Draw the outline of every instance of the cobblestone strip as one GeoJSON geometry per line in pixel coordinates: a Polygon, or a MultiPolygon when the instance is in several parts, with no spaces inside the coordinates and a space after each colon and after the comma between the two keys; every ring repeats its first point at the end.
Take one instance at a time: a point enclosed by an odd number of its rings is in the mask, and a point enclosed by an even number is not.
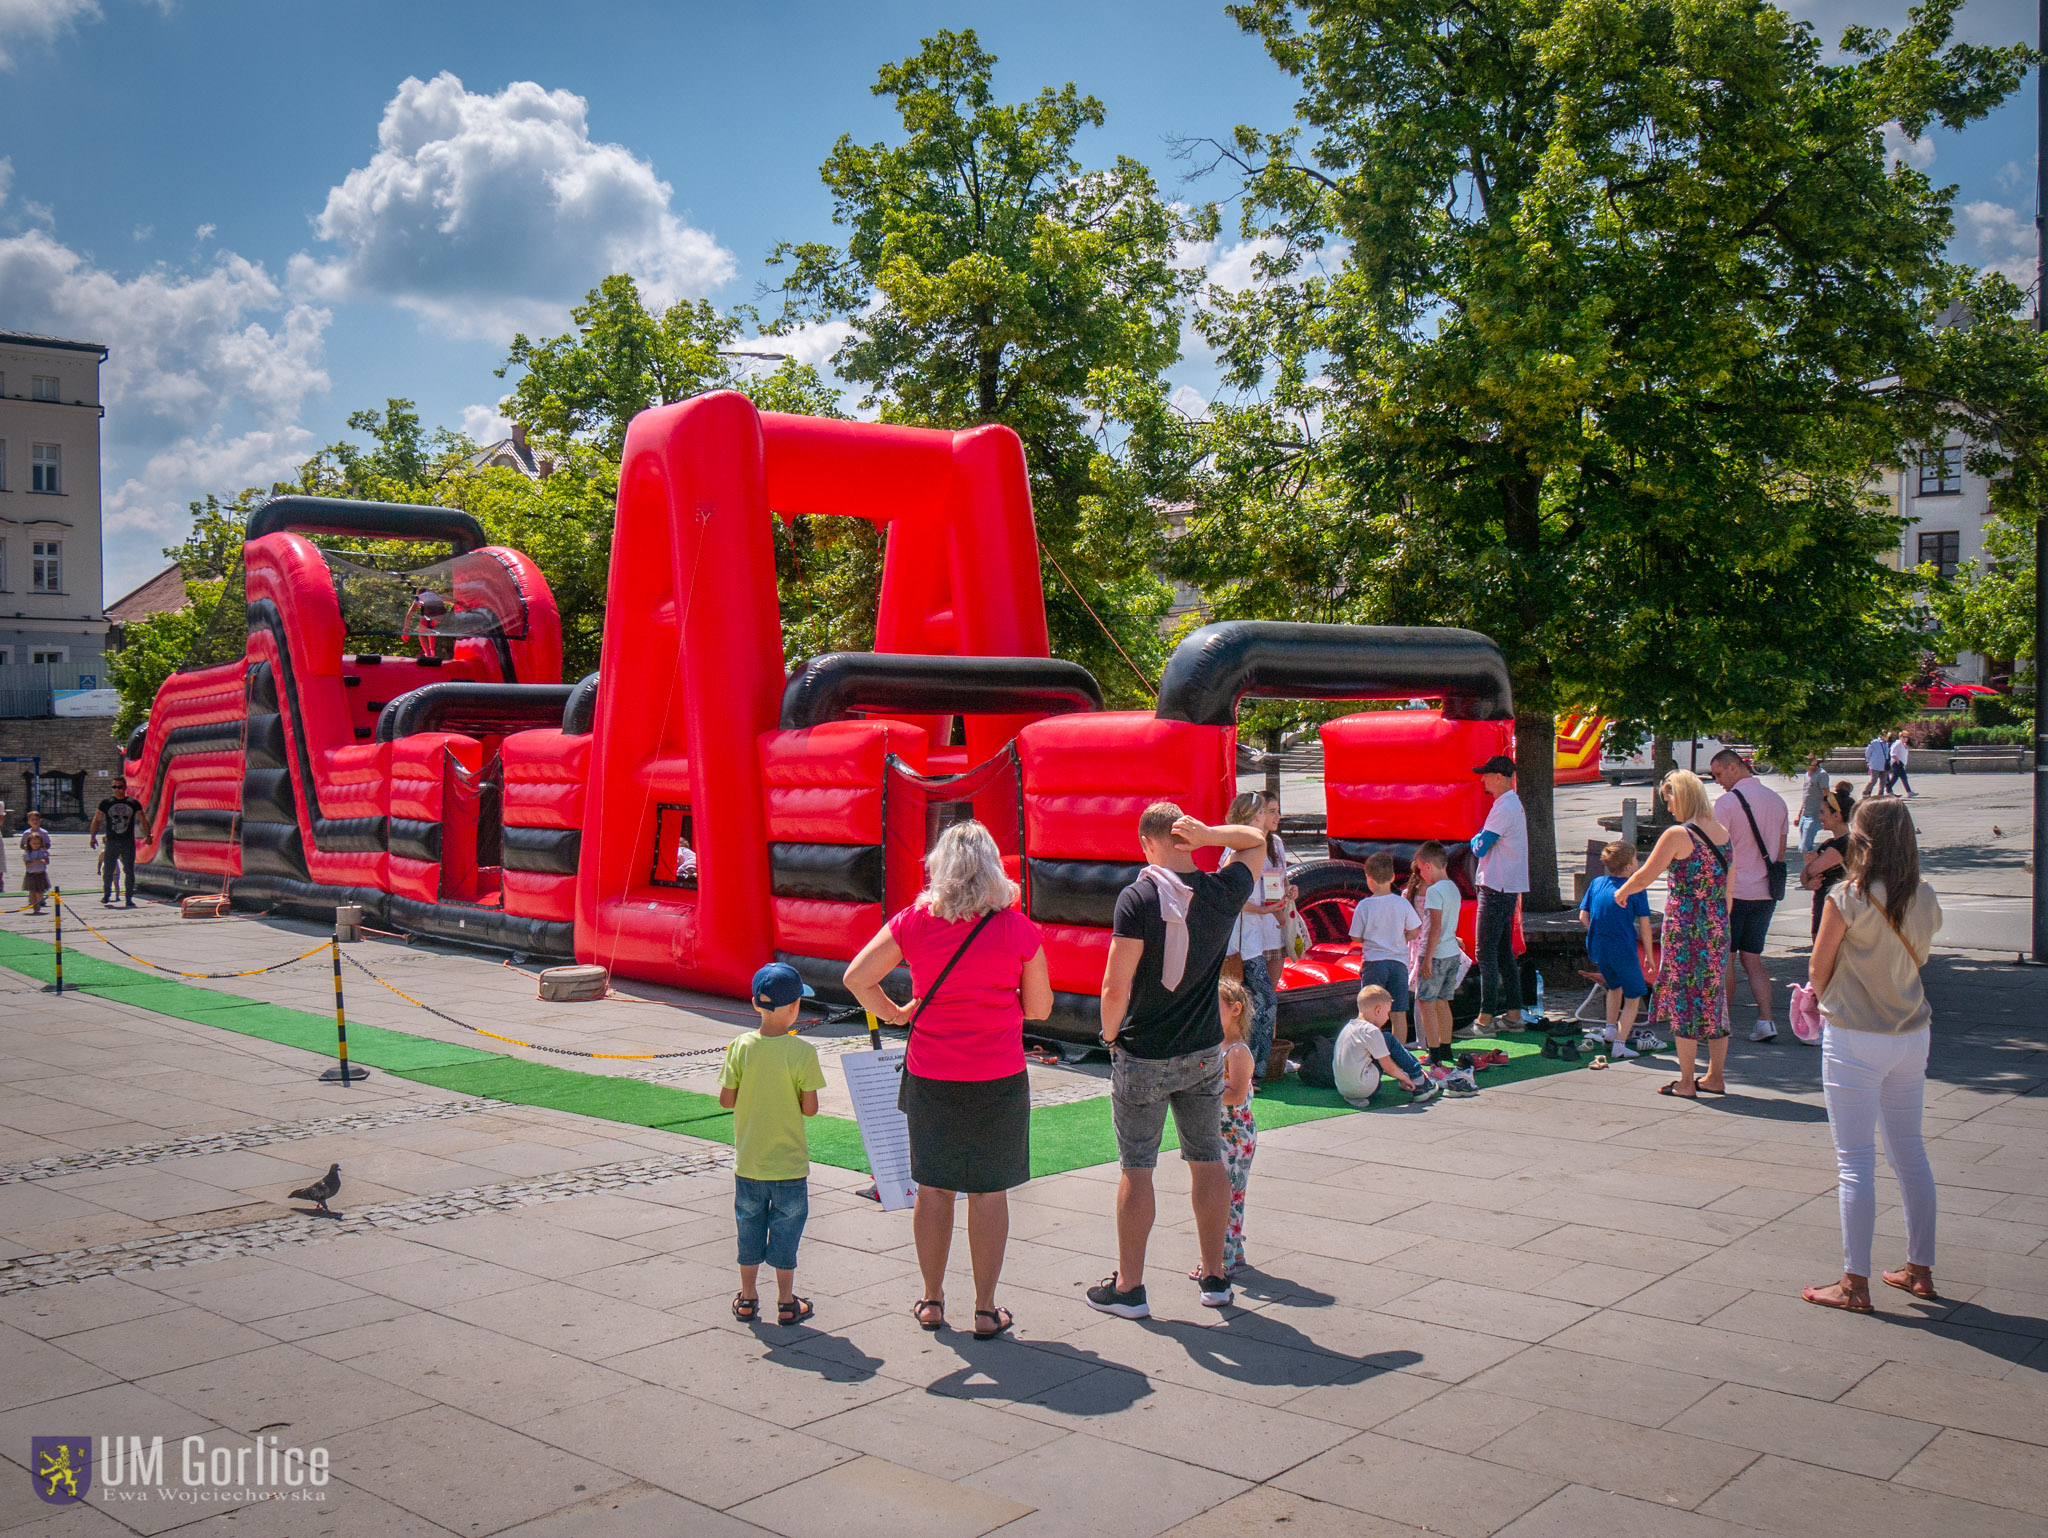
{"type": "Polygon", "coordinates": [[[714,1147],[375,1204],[330,1219],[295,1213],[226,1229],[192,1231],[56,1253],[24,1256],[0,1263],[0,1296],[125,1271],[153,1271],[265,1252],[361,1233],[394,1231],[643,1185],[680,1175],[703,1173],[731,1166],[732,1150],[714,1147]]]}
{"type": "Polygon", "coordinates": [[[419,1104],[296,1122],[269,1124],[208,1134],[197,1134],[145,1144],[53,1156],[0,1167],[0,1185],[148,1164],[164,1159],[250,1150],[296,1140],[356,1132],[421,1121],[452,1118],[480,1112],[513,1108],[511,1103],[486,1097],[419,1104]]]}

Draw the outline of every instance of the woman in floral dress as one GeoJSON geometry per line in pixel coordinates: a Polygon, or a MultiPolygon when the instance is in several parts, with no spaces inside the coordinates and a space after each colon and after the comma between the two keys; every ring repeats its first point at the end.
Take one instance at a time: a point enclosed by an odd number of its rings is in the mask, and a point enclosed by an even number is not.
{"type": "Polygon", "coordinates": [[[1619,906],[1663,875],[1667,877],[1667,901],[1661,928],[1662,961],[1655,979],[1661,1010],[1671,1026],[1680,1063],[1680,1078],[1663,1085],[1657,1093],[1684,1098],[1726,1093],[1723,1072],[1729,1037],[1724,998],[1724,979],[1728,953],[1728,868],[1730,845],[1728,829],[1714,817],[1702,782],[1691,771],[1678,769],[1666,776],[1658,791],[1678,824],[1662,833],[1649,858],[1613,896],[1619,906]],[[1708,1043],[1709,1063],[1705,1076],[1695,1078],[1697,1043],[1708,1043]]]}

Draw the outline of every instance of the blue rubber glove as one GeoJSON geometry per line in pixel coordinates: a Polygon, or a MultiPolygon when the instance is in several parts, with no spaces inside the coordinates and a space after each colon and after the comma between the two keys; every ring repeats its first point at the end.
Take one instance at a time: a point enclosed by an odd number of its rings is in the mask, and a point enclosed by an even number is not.
{"type": "Polygon", "coordinates": [[[1478,857],[1484,858],[1499,840],[1500,835],[1497,831],[1487,830],[1479,833],[1472,841],[1473,850],[1478,857]]]}

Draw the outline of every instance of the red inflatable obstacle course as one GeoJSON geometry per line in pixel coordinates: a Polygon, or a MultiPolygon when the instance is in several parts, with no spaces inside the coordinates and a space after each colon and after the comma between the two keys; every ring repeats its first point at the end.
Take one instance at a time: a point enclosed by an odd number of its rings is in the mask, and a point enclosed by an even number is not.
{"type": "Polygon", "coordinates": [[[922,859],[947,824],[972,815],[992,830],[1045,937],[1057,1002],[1050,1034],[1092,1041],[1114,900],[1140,868],[1135,824],[1154,800],[1218,821],[1236,789],[1236,707],[1244,696],[1370,700],[1441,697],[1443,711],[1354,715],[1326,726],[1333,857],[1297,871],[1317,945],[1282,980],[1287,1023],[1347,1015],[1358,966],[1343,931],[1370,851],[1439,836],[1459,852],[1486,812],[1471,765],[1509,743],[1511,704],[1498,650],[1473,632],[1245,623],[1206,626],[1174,651],[1151,712],[1109,712],[1086,670],[1049,657],[1038,555],[1021,444],[1006,428],[949,432],[768,414],[725,392],[642,414],[626,437],[601,668],[572,687],[560,680],[560,620],[539,570],[458,511],[292,497],[273,499],[251,516],[245,553],[248,636],[240,661],[174,675],[131,745],[129,773],[147,800],[140,882],[163,894],[228,888],[238,902],[320,913],[354,902],[385,927],[602,964],[621,975],[740,996],[763,961],[786,958],[827,997],[841,997],[845,962],[922,887],[922,859]],[[821,656],[785,675],[770,518],[800,514],[864,517],[889,525],[874,652],[821,656]],[[445,545],[445,557],[399,570],[319,538],[445,545]]]}

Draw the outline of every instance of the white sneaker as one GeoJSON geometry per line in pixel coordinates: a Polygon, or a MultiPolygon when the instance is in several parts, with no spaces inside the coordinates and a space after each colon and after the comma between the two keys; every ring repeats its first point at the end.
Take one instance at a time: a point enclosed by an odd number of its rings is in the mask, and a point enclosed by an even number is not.
{"type": "Polygon", "coordinates": [[[1631,1059],[1638,1058],[1641,1054],[1624,1043],[1615,1042],[1610,1046],[1608,1055],[1614,1059],[1631,1059]]]}
{"type": "Polygon", "coordinates": [[[1638,1053],[1668,1050],[1669,1042],[1651,1032],[1645,1031],[1635,1031],[1630,1038],[1636,1046],[1638,1053]]]}
{"type": "Polygon", "coordinates": [[[1774,1041],[1778,1034],[1777,1029],[1771,1021],[1759,1018],[1749,1038],[1754,1043],[1762,1043],[1774,1041]]]}

